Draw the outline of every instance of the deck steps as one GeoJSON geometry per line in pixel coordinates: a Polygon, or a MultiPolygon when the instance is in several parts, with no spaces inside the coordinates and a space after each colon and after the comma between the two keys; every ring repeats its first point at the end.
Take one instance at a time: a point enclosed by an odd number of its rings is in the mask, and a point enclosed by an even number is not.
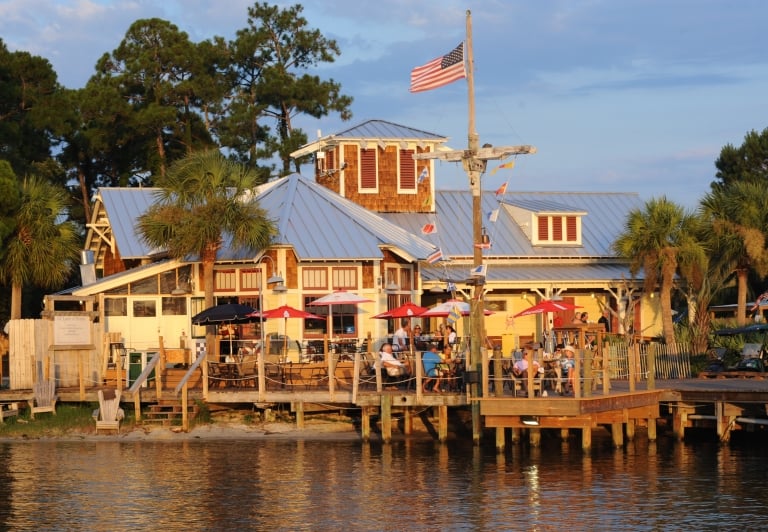
{"type": "MultiPolygon", "coordinates": [[[[162,400],[156,404],[149,405],[148,410],[142,413],[142,420],[144,424],[149,424],[167,426],[181,423],[183,411],[180,401],[162,400]]],[[[193,403],[188,405],[188,415],[190,420],[195,418],[198,412],[198,405],[193,403]]]]}

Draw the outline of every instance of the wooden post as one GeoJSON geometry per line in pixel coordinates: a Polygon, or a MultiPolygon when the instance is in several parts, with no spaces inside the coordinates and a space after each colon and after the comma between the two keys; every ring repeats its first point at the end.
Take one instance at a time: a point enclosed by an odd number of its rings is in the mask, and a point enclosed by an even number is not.
{"type": "Polygon", "coordinates": [[[416,388],[416,400],[417,404],[421,404],[423,397],[423,382],[424,374],[422,361],[421,356],[421,352],[417,351],[415,354],[415,358],[414,362],[415,366],[415,376],[416,380],[415,384],[416,388]]]}
{"type": "Polygon", "coordinates": [[[335,374],[336,358],[335,354],[330,354],[326,358],[327,363],[329,394],[329,398],[331,402],[335,402],[335,374]]]}
{"type": "Polygon", "coordinates": [[[605,396],[609,395],[611,387],[610,380],[610,351],[608,343],[605,343],[602,348],[602,368],[603,388],[603,392],[605,396]]]}
{"type": "Polygon", "coordinates": [[[651,390],[655,389],[655,382],[656,360],[656,350],[648,348],[647,364],[648,366],[647,389],[651,390]]]}
{"type": "Polygon", "coordinates": [[[298,401],[295,406],[296,412],[295,411],[296,419],[296,425],[297,429],[303,429],[305,426],[304,405],[304,401],[298,401]]]}
{"type": "Polygon", "coordinates": [[[202,377],[203,399],[207,401],[208,399],[208,395],[209,389],[208,384],[209,366],[208,368],[207,354],[206,359],[201,361],[202,377]]]}
{"type": "Polygon", "coordinates": [[[512,427],[514,428],[511,428],[511,441],[514,445],[520,441],[520,435],[521,429],[516,427],[512,427]]]}
{"type": "Polygon", "coordinates": [[[615,447],[619,447],[623,446],[623,428],[622,423],[618,422],[619,423],[612,423],[611,426],[612,440],[615,447]]]}
{"type": "Polygon", "coordinates": [[[649,441],[656,441],[657,437],[657,433],[656,418],[647,418],[647,433],[649,441]]]}
{"type": "Polygon", "coordinates": [[[582,450],[586,450],[591,448],[592,440],[592,431],[590,426],[583,426],[582,429],[582,450]]]}
{"type": "Polygon", "coordinates": [[[492,362],[494,369],[494,395],[498,397],[503,396],[504,386],[503,374],[502,367],[502,362],[499,357],[494,357],[492,362]]]}
{"type": "Polygon", "coordinates": [[[188,403],[188,382],[185,382],[182,387],[181,395],[182,403],[182,430],[185,432],[189,432],[189,426],[188,403]]]}
{"type": "Polygon", "coordinates": [[[582,352],[584,355],[584,385],[582,393],[584,397],[591,397],[593,389],[593,365],[592,351],[589,349],[583,349],[582,352]]]}
{"type": "Polygon", "coordinates": [[[82,350],[78,352],[78,361],[79,383],[79,393],[81,401],[85,401],[85,389],[84,368],[84,364],[83,359],[84,353],[82,350]]]}
{"type": "Polygon", "coordinates": [[[536,447],[540,447],[541,437],[541,429],[537,427],[529,429],[529,441],[531,446],[536,447]]]}
{"type": "Polygon", "coordinates": [[[392,396],[388,394],[382,394],[380,404],[381,405],[380,409],[381,429],[382,439],[384,443],[390,443],[392,436],[392,413],[391,409],[392,403],[392,396]]]}
{"type": "Polygon", "coordinates": [[[358,391],[360,379],[361,359],[361,355],[359,352],[355,352],[353,362],[353,371],[352,394],[352,404],[356,404],[357,402],[358,391]]]}
{"type": "Polygon", "coordinates": [[[404,411],[403,420],[403,430],[405,435],[411,435],[413,432],[413,417],[412,412],[410,407],[405,407],[404,411]]]}
{"type": "Polygon", "coordinates": [[[371,427],[370,425],[371,417],[370,415],[371,407],[365,406],[361,408],[361,437],[364,442],[370,441],[370,437],[371,427]]]}
{"type": "Polygon", "coordinates": [[[505,449],[505,427],[498,427],[495,429],[496,441],[496,449],[497,453],[503,453],[505,449]]]}
{"type": "Polygon", "coordinates": [[[443,443],[447,440],[448,430],[448,405],[438,405],[438,438],[439,442],[443,443]]]}
{"type": "Polygon", "coordinates": [[[627,440],[631,441],[634,440],[636,425],[636,420],[634,419],[628,419],[626,425],[626,434],[627,440]]]}
{"type": "Polygon", "coordinates": [[[582,362],[583,350],[579,349],[576,349],[576,353],[574,357],[574,369],[573,388],[574,398],[578,398],[581,397],[581,368],[582,362]]]}
{"type": "Polygon", "coordinates": [[[141,408],[141,397],[140,399],[141,388],[139,387],[133,395],[134,403],[135,417],[136,421],[140,421],[142,419],[141,408]]]}
{"type": "Polygon", "coordinates": [[[628,350],[628,369],[629,391],[633,393],[636,389],[636,378],[637,380],[635,361],[637,355],[639,351],[639,347],[637,343],[634,343],[628,350]]]}

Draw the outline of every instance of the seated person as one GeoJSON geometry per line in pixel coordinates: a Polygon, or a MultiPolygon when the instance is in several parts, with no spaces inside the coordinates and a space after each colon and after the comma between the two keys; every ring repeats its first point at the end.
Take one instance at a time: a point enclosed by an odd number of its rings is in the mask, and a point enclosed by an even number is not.
{"type": "MultiPolygon", "coordinates": [[[[522,358],[514,363],[512,370],[513,375],[521,381],[523,390],[527,391],[528,374],[529,362],[531,350],[525,349],[522,354],[522,358]]],[[[533,372],[533,377],[534,379],[538,377],[540,367],[537,361],[534,359],[531,369],[533,372]]]]}
{"type": "Polygon", "coordinates": [[[423,351],[428,350],[428,337],[423,335],[422,331],[421,326],[417,325],[413,329],[414,341],[415,349],[423,351]]]}
{"type": "Polygon", "coordinates": [[[430,391],[430,386],[434,392],[440,392],[441,377],[442,377],[441,371],[439,367],[443,361],[437,350],[437,345],[433,344],[428,351],[424,352],[422,357],[422,361],[425,373],[425,378],[423,386],[423,390],[426,392],[430,391]]]}
{"type": "Polygon", "coordinates": [[[573,388],[575,376],[575,362],[574,358],[575,352],[575,348],[571,345],[566,345],[563,350],[565,354],[565,358],[561,359],[562,378],[567,382],[563,393],[568,393],[569,389],[573,392],[573,388]]]}
{"type": "MultiPolygon", "coordinates": [[[[379,354],[382,369],[385,371],[385,375],[396,379],[400,377],[406,377],[411,374],[410,361],[406,359],[401,361],[394,356],[392,345],[388,343],[384,343],[379,354]]],[[[395,387],[391,387],[388,389],[398,389],[395,387]]]]}

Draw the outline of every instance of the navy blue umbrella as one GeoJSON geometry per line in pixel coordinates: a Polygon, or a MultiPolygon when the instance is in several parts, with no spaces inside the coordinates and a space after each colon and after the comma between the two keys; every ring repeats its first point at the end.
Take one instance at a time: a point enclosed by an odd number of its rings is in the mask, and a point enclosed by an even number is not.
{"type": "Polygon", "coordinates": [[[191,322],[196,325],[202,325],[228,323],[240,323],[252,321],[258,319],[251,315],[256,310],[248,305],[236,304],[223,304],[206,309],[192,317],[191,322]]]}

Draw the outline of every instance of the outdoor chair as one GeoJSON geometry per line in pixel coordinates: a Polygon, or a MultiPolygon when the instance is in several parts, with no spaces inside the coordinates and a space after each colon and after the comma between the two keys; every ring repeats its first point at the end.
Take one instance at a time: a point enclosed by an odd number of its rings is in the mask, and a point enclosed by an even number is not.
{"type": "Polygon", "coordinates": [[[219,364],[212,361],[207,361],[208,369],[208,388],[221,387],[223,386],[223,377],[221,373],[219,364]]]}
{"type": "Polygon", "coordinates": [[[36,413],[51,412],[53,415],[57,414],[55,409],[57,400],[55,393],[55,381],[52,379],[48,380],[42,380],[33,384],[33,399],[28,401],[30,408],[30,417],[34,419],[36,413]]]}
{"type": "Polygon", "coordinates": [[[257,371],[256,367],[257,363],[256,359],[252,357],[248,357],[236,366],[238,371],[237,377],[238,385],[245,388],[250,381],[255,388],[257,377],[257,371]]]}
{"type": "Polygon", "coordinates": [[[115,430],[120,433],[120,424],[125,416],[124,411],[120,406],[121,390],[107,389],[109,390],[98,390],[99,408],[93,411],[92,416],[96,423],[96,433],[100,430],[115,430]]]}

